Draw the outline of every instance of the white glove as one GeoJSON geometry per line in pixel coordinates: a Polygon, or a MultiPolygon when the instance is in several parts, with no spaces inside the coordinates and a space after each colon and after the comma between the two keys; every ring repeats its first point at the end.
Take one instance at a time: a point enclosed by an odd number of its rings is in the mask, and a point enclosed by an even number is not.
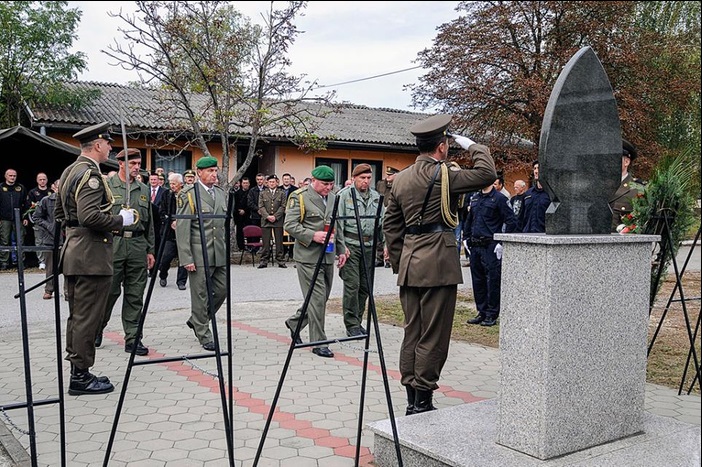
{"type": "Polygon", "coordinates": [[[497,259],[500,260],[502,259],[503,251],[503,247],[502,245],[498,243],[495,248],[494,251],[495,254],[497,259]]]}
{"type": "Polygon", "coordinates": [[[122,217],[123,221],[122,220],[123,226],[129,226],[133,224],[134,224],[134,212],[130,209],[121,209],[119,213],[122,217]]]}
{"type": "Polygon", "coordinates": [[[457,135],[452,135],[454,139],[455,142],[464,149],[468,150],[471,145],[476,144],[474,141],[469,138],[463,136],[457,135]]]}

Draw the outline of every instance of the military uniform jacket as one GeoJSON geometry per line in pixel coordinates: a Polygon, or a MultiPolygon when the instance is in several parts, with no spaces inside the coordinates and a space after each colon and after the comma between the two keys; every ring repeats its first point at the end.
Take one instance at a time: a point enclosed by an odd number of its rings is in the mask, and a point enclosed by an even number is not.
{"type": "MultiPolygon", "coordinates": [[[[323,244],[312,241],[315,232],[324,230],[325,224],[330,224],[335,200],[335,196],[331,191],[327,197],[326,207],[321,196],[310,186],[306,186],[291,193],[288,198],[284,224],[284,228],[295,241],[293,253],[295,261],[302,263],[316,264],[324,248],[323,244]]],[[[335,252],[324,254],[323,264],[334,264],[335,252]]]]}
{"type": "MultiPolygon", "coordinates": [[[[129,231],[136,233],[141,232],[145,240],[146,250],[144,254],[150,253],[155,255],[155,243],[154,222],[150,198],[150,188],[140,181],[136,180],[130,182],[129,186],[130,190],[129,203],[129,207],[138,211],[139,219],[135,224],[123,228],[120,232],[129,231]]],[[[126,196],[126,184],[117,174],[108,179],[108,184],[113,194],[115,202],[112,208],[113,214],[117,215],[127,201],[126,196]]],[[[114,241],[116,251],[123,238],[117,237],[114,241]]]]}
{"type": "MultiPolygon", "coordinates": [[[[406,227],[418,224],[424,201],[431,180],[436,172],[438,161],[426,155],[419,155],[414,164],[396,175],[390,192],[384,220],[384,232],[393,272],[398,273],[398,286],[427,287],[454,285],[464,282],[454,232],[446,225],[447,231],[418,234],[405,234],[406,227]]],[[[476,191],[491,184],[497,178],[494,163],[487,147],[475,143],[468,148],[474,163],[473,169],[463,169],[453,164],[448,169],[449,193],[453,212],[455,212],[459,196],[464,193],[476,191]]],[[[421,224],[442,223],[441,204],[442,178],[440,173],[436,179],[421,224]]]]}
{"type": "MultiPolygon", "coordinates": [[[[180,192],[177,198],[177,215],[197,216],[195,190],[199,190],[199,195],[201,203],[200,209],[203,215],[221,215],[221,218],[204,218],[203,223],[207,256],[209,266],[220,267],[228,266],[229,262],[226,253],[225,224],[226,220],[227,199],[225,191],[215,184],[214,188],[215,194],[214,200],[199,181],[192,185],[187,185],[180,192]]],[[[204,264],[199,222],[197,218],[188,219],[178,218],[176,222],[176,235],[179,263],[185,265],[193,263],[198,267],[204,267],[204,264]]]]}
{"type": "Polygon", "coordinates": [[[286,195],[283,189],[277,188],[274,193],[269,189],[265,189],[260,193],[258,201],[258,212],[261,218],[261,227],[282,227],[284,222],[286,201],[286,195]],[[274,215],[276,219],[275,222],[270,222],[265,218],[270,215],[274,215]]]}
{"type": "Polygon", "coordinates": [[[622,223],[622,218],[633,211],[632,199],[638,196],[638,194],[643,192],[643,186],[629,174],[622,180],[622,181],[619,187],[610,201],[609,204],[613,214],[612,231],[616,231],[617,226],[622,223]]]}
{"type": "Polygon", "coordinates": [[[61,255],[61,266],[64,275],[113,275],[113,236],[111,232],[122,228],[122,217],[113,215],[111,211],[113,200],[112,194],[95,161],[85,156],[79,156],[76,161],[65,169],[60,179],[61,188],[55,208],[55,218],[63,221],[66,228],[65,240],[61,255]]]}
{"type": "MultiPolygon", "coordinates": [[[[361,225],[361,231],[365,245],[370,246],[373,240],[375,224],[375,217],[378,212],[378,208],[380,200],[380,195],[376,190],[369,188],[365,199],[361,193],[352,185],[341,189],[337,195],[339,199],[337,217],[337,226],[335,238],[338,252],[343,253],[347,244],[348,245],[359,247],[361,243],[358,238],[358,228],[355,216],[355,212],[352,192],[355,192],[357,202],[356,203],[361,225]],[[348,232],[352,235],[350,237],[346,236],[348,232]]],[[[382,232],[382,217],[385,210],[381,208],[380,216],[381,216],[378,226],[378,232],[379,236],[378,243],[382,243],[383,239],[382,232]]]]}

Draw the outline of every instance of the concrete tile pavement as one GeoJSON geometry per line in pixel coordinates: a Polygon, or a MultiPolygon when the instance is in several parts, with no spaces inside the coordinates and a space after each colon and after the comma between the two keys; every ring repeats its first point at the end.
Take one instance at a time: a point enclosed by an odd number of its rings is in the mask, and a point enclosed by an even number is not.
{"type": "MultiPolygon", "coordinates": [[[[227,466],[228,458],[219,385],[216,378],[215,358],[133,366],[109,464],[113,466],[227,466]]],[[[319,358],[306,349],[295,350],[262,453],[259,466],[354,466],[363,360],[363,342],[333,343],[334,359],[319,358]]],[[[233,361],[235,466],[251,466],[289,348],[289,334],[282,321],[300,304],[300,300],[233,303],[233,361]]],[[[67,465],[80,467],[102,465],[129,357],[123,350],[121,324],[117,312],[110,323],[93,372],[108,375],[117,388],[114,393],[98,396],[66,396],[66,441],[67,465]]],[[[499,396],[499,350],[453,342],[434,402],[440,408],[499,396]]],[[[204,353],[191,332],[184,324],[189,314],[187,293],[172,296],[172,308],[148,312],[143,339],[152,352],[139,360],[204,353]]],[[[29,331],[34,401],[57,396],[55,343],[53,324],[34,324],[29,331]]],[[[4,331],[0,337],[0,357],[5,364],[0,370],[0,403],[5,404],[25,400],[20,333],[4,331]]],[[[677,396],[675,390],[647,384],[645,405],[649,412],[700,425],[700,396],[677,396]]],[[[39,466],[60,466],[58,404],[35,407],[38,459],[39,466]]],[[[380,332],[395,415],[404,415],[404,392],[399,382],[397,359],[402,329],[382,324],[380,332]]],[[[378,354],[370,351],[363,423],[389,418],[378,354]]],[[[373,440],[371,431],[364,428],[361,443],[361,466],[372,463],[373,440]]],[[[329,337],[344,335],[341,315],[328,314],[326,328],[329,337]]],[[[16,426],[27,429],[26,410],[7,411],[16,426]]],[[[224,346],[225,308],[218,315],[218,329],[224,346]]],[[[26,449],[29,445],[29,436],[12,431],[26,449]]],[[[374,333],[370,350],[376,349],[374,333]]],[[[64,375],[68,375],[68,365],[64,363],[64,375]]]]}

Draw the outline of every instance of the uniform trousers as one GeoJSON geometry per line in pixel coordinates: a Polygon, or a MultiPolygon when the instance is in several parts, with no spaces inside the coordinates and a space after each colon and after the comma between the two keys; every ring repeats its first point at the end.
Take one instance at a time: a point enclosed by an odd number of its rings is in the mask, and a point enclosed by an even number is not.
{"type": "Polygon", "coordinates": [[[125,344],[130,344],[134,342],[137,336],[138,324],[143,305],[144,292],[147,280],[146,245],[147,241],[144,236],[133,238],[115,238],[115,248],[113,262],[113,279],[100,333],[106,327],[111,317],[113,308],[123,290],[124,294],[122,304],[121,318],[125,337],[125,344]]]}
{"type": "MultiPolygon", "coordinates": [[[[197,266],[195,271],[188,271],[190,283],[191,305],[191,315],[189,321],[200,343],[203,344],[213,342],[213,339],[209,324],[209,302],[207,292],[206,280],[207,276],[204,266],[197,266]]],[[[227,296],[227,266],[209,266],[209,272],[211,281],[213,298],[213,311],[215,314],[224,302],[227,296]]]]}
{"type": "Polygon", "coordinates": [[[411,386],[418,390],[428,391],[437,389],[440,375],[447,358],[452,328],[457,295],[457,284],[444,286],[428,287],[420,287],[400,286],[399,296],[405,317],[404,336],[401,347],[399,367],[401,374],[401,384],[405,386],[411,386]]]}
{"type": "Polygon", "coordinates": [[[366,271],[363,267],[362,260],[361,247],[356,245],[347,244],[346,245],[351,254],[347,259],[345,264],[339,271],[339,276],[344,282],[342,303],[344,324],[347,330],[361,326],[368,296],[369,296],[368,277],[367,271],[374,267],[372,246],[370,243],[364,247],[366,271]]]}
{"type": "Polygon", "coordinates": [[[498,319],[500,308],[501,276],[501,260],[498,260],[494,251],[497,243],[493,241],[484,246],[471,246],[470,251],[471,255],[470,260],[470,266],[473,292],[476,308],[479,314],[487,319],[498,319]]]}
{"type": "Polygon", "coordinates": [[[262,227],[262,237],[263,249],[261,254],[260,263],[263,264],[267,264],[271,258],[272,254],[272,250],[271,243],[274,238],[275,240],[275,258],[278,264],[285,263],[285,252],[283,242],[283,234],[284,230],[282,226],[271,227],[269,226],[266,227],[262,227]]]}
{"type": "MultiPolygon", "coordinates": [[[[314,284],[312,281],[316,264],[304,263],[297,262],[296,269],[301,290],[305,298],[311,286],[312,292],[305,316],[303,320],[301,329],[304,329],[309,323],[309,328],[310,342],[316,342],[328,340],[325,333],[325,315],[326,303],[331,292],[334,272],[334,264],[322,264],[318,275],[314,284]]],[[[295,330],[298,323],[301,317],[302,311],[302,307],[297,310],[295,314],[286,320],[287,324],[290,329],[295,330]]]]}
{"type": "Polygon", "coordinates": [[[101,328],[108,298],[106,293],[112,282],[112,276],[98,276],[66,275],[64,279],[66,284],[66,295],[69,306],[69,316],[67,320],[66,335],[66,348],[67,354],[66,359],[75,367],[80,370],[86,370],[94,365],[95,353],[95,338],[101,328]]]}

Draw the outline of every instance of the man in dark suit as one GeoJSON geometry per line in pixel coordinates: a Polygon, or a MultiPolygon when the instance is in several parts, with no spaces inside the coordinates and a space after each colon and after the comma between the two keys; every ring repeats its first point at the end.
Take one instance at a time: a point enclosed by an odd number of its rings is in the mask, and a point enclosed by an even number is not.
{"type": "Polygon", "coordinates": [[[250,216],[250,224],[253,225],[261,226],[261,217],[258,211],[258,202],[260,194],[265,188],[265,175],[259,172],[256,176],[256,186],[250,189],[248,193],[248,204],[250,216]]]}
{"type": "Polygon", "coordinates": [[[135,219],[133,210],[121,209],[117,215],[111,213],[114,197],[100,171],[99,163],[107,161],[111,146],[108,123],[102,123],[87,128],[73,135],[81,143],[81,156],[64,170],[60,180],[60,192],[55,209],[55,218],[63,221],[66,234],[61,256],[61,268],[65,277],[69,312],[66,330],[66,358],[71,364],[71,375],[68,393],[72,395],[109,393],[115,389],[106,376],[97,377],[89,372],[95,357],[95,338],[101,325],[112,281],[113,269],[113,237],[111,232],[133,224],[135,219]]]}
{"type": "Polygon", "coordinates": [[[267,188],[260,193],[259,200],[259,207],[258,212],[261,218],[262,236],[263,248],[258,268],[266,268],[269,260],[272,254],[272,241],[275,240],[275,258],[280,268],[286,268],[284,257],[285,254],[283,246],[283,229],[286,201],[286,196],[284,191],[278,188],[278,179],[276,175],[272,174],[267,177],[267,188]]]}
{"type": "Polygon", "coordinates": [[[637,151],[634,145],[623,139],[622,168],[621,184],[610,201],[609,204],[613,214],[612,223],[612,232],[617,232],[619,225],[623,224],[623,218],[632,212],[633,208],[632,203],[633,199],[643,192],[644,187],[641,180],[634,178],[629,172],[629,168],[632,162],[637,156],[637,151]]]}
{"type": "MultiPolygon", "coordinates": [[[[149,189],[152,212],[153,225],[155,237],[154,249],[157,254],[161,244],[162,226],[161,220],[159,215],[160,205],[167,191],[162,185],[159,174],[158,173],[154,173],[149,176],[149,189]]],[[[150,277],[153,273],[153,268],[149,270],[150,277]]]]}
{"type": "Polygon", "coordinates": [[[197,216],[197,207],[195,190],[198,190],[201,203],[200,209],[203,214],[223,216],[218,218],[209,217],[203,219],[203,228],[205,236],[205,251],[203,251],[199,220],[195,217],[176,220],[176,235],[179,261],[188,272],[190,281],[191,304],[191,315],[186,324],[194,333],[204,350],[212,351],[216,348],[210,328],[209,299],[213,300],[212,313],[216,313],[226,299],[227,291],[227,269],[230,263],[226,253],[226,241],[223,235],[225,228],[225,217],[227,206],[227,193],[217,185],[218,175],[217,158],[206,156],[198,160],[196,165],[198,181],[183,188],[177,202],[177,214],[185,216],[197,216]],[[208,273],[211,281],[213,296],[208,298],[206,283],[208,273]],[[204,270],[204,255],[207,255],[209,271],[204,270]]]}
{"type": "Polygon", "coordinates": [[[244,251],[244,239],[243,230],[245,226],[250,224],[250,211],[248,205],[248,196],[250,188],[250,181],[247,176],[241,179],[240,189],[234,193],[234,211],[233,216],[236,229],[236,240],[239,251],[244,251]]]}
{"type": "Polygon", "coordinates": [[[384,220],[384,233],[390,262],[394,273],[398,273],[399,294],[405,318],[404,336],[400,354],[401,383],[406,387],[408,402],[406,415],[434,410],[432,395],[447,357],[457,296],[457,286],[463,279],[454,230],[459,221],[455,209],[460,195],[480,189],[493,183],[497,176],[494,163],[487,147],[480,145],[465,137],[453,135],[454,140],[471,154],[474,163],[472,169],[462,169],[456,164],[446,162],[449,149],[448,127],[452,115],[436,115],[413,125],[410,130],[415,137],[420,154],[413,165],[397,174],[390,192],[384,220]]]}

